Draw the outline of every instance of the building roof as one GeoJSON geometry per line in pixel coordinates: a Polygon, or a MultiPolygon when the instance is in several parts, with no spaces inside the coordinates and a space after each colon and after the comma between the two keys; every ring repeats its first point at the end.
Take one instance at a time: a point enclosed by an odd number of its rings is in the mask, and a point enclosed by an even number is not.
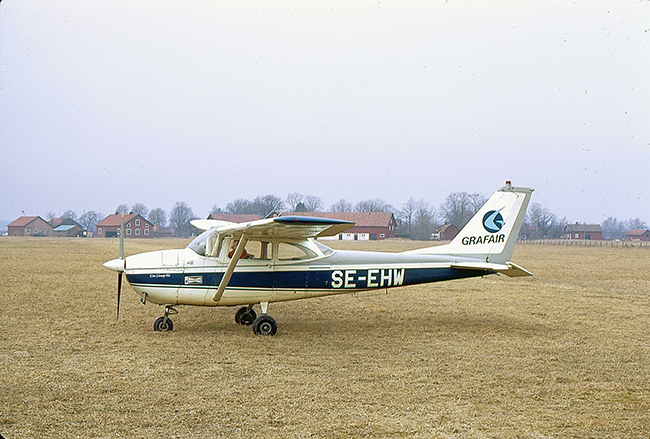
{"type": "Polygon", "coordinates": [[[66,232],[77,227],[81,227],[77,225],[60,225],[53,229],[53,232],[66,232]]]}
{"type": "MultiPolygon", "coordinates": [[[[111,214],[102,220],[97,223],[97,226],[104,227],[121,226],[121,214],[111,214]]],[[[151,224],[150,222],[138,214],[124,214],[124,220],[125,224],[132,220],[133,218],[138,217],[151,224]]]]}
{"type": "Polygon", "coordinates": [[[565,226],[564,231],[569,233],[582,232],[595,233],[602,232],[602,228],[599,224],[594,225],[582,224],[570,224],[565,226]]]}
{"type": "Polygon", "coordinates": [[[439,227],[438,226],[437,232],[439,233],[443,233],[449,229],[449,228],[453,227],[458,231],[457,227],[455,225],[448,223],[447,223],[443,225],[439,227]]]}
{"type": "Polygon", "coordinates": [[[8,227],[23,227],[27,225],[38,218],[40,217],[38,216],[23,216],[19,218],[8,224],[8,227]]]}
{"type": "Polygon", "coordinates": [[[626,236],[642,236],[649,232],[649,230],[645,229],[647,230],[629,230],[627,233],[626,231],[626,236]]]}
{"type": "Polygon", "coordinates": [[[320,218],[335,219],[352,222],[354,222],[356,227],[388,227],[393,217],[393,214],[389,212],[286,212],[281,215],[284,216],[307,216],[320,218]]]}
{"type": "Polygon", "coordinates": [[[259,220],[261,216],[254,214],[239,214],[217,213],[213,213],[208,216],[208,219],[211,219],[223,221],[227,221],[237,223],[241,223],[259,220]]]}
{"type": "Polygon", "coordinates": [[[61,225],[76,225],[83,228],[79,223],[71,218],[53,218],[48,222],[55,228],[61,225]]]}
{"type": "Polygon", "coordinates": [[[62,224],[64,219],[62,218],[53,218],[48,222],[55,228],[56,228],[62,224]]]}

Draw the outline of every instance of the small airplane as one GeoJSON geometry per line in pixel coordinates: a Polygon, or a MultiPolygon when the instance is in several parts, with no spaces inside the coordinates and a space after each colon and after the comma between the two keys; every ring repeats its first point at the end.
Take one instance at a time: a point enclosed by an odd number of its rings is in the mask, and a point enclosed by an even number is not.
{"type": "Polygon", "coordinates": [[[235,315],[236,324],[251,325],[255,334],[271,336],[276,334],[278,323],[267,313],[269,303],[349,293],[497,274],[513,277],[530,276],[530,272],[510,261],[513,250],[533,189],[514,187],[508,182],[496,191],[456,237],[448,244],[397,253],[332,250],[316,238],[336,235],[353,226],[352,222],[311,217],[282,216],[243,223],[234,223],[216,220],[192,220],[192,224],[203,232],[185,248],[150,252],[124,257],[124,234],[122,225],[118,258],[104,263],[107,268],[118,272],[117,313],[118,318],[123,273],[131,286],[140,296],[143,304],[151,302],[165,307],[164,316],[155,320],[154,330],[164,332],[173,330],[173,323],[169,316],[178,313],[175,307],[179,305],[210,306],[240,306],[235,315]],[[253,307],[259,304],[261,312],[259,317],[253,307]]]}

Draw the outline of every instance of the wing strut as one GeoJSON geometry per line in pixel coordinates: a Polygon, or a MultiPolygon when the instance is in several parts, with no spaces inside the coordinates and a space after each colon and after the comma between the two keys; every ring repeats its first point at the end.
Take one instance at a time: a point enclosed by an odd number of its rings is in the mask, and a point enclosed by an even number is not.
{"type": "Polygon", "coordinates": [[[235,268],[240,259],[246,245],[249,239],[243,235],[240,239],[238,244],[229,264],[213,297],[213,302],[217,302],[220,300],[225,289],[229,283],[235,268]]]}

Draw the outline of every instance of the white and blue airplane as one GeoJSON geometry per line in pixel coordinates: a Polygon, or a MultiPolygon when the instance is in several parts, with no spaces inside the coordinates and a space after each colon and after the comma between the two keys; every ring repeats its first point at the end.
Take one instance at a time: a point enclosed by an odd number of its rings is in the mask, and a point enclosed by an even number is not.
{"type": "Polygon", "coordinates": [[[316,238],[336,235],[353,226],[352,222],[310,217],[283,216],[244,223],[233,223],[215,220],[194,220],[191,224],[204,231],[185,248],[150,252],[124,257],[122,229],[119,257],[103,264],[118,273],[117,315],[118,319],[122,277],[125,273],[127,281],[140,296],[143,304],[150,302],[164,306],[165,314],[154,322],[155,331],[170,331],[174,328],[169,314],[177,314],[177,305],[210,306],[241,306],[235,314],[237,324],[251,325],[255,334],[274,335],[277,330],[276,321],[267,313],[269,303],[388,288],[497,274],[513,277],[532,275],[528,271],[510,261],[533,189],[514,187],[507,181],[505,186],[496,191],[479,211],[449,244],[398,253],[332,250],[316,238]],[[259,317],[253,307],[259,304],[261,312],[259,317]]]}

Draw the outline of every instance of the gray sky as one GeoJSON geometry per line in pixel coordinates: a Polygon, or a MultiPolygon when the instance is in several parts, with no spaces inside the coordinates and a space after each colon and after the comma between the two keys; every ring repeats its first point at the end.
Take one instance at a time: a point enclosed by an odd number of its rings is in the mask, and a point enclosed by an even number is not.
{"type": "Polygon", "coordinates": [[[284,199],[291,192],[321,196],[327,208],[342,197],[352,202],[380,197],[399,208],[411,196],[438,206],[450,192],[479,192],[488,196],[507,180],[537,189],[532,199],[571,221],[600,222],[608,216],[650,218],[650,3],[646,1],[383,1],[256,2],[238,1],[105,1],[95,2],[3,0],[0,9],[0,220],[69,210],[112,213],[118,204],[142,202],[150,209],[161,207],[169,212],[177,201],[184,201],[202,218],[214,204],[223,207],[233,199],[273,194],[284,199]]]}

